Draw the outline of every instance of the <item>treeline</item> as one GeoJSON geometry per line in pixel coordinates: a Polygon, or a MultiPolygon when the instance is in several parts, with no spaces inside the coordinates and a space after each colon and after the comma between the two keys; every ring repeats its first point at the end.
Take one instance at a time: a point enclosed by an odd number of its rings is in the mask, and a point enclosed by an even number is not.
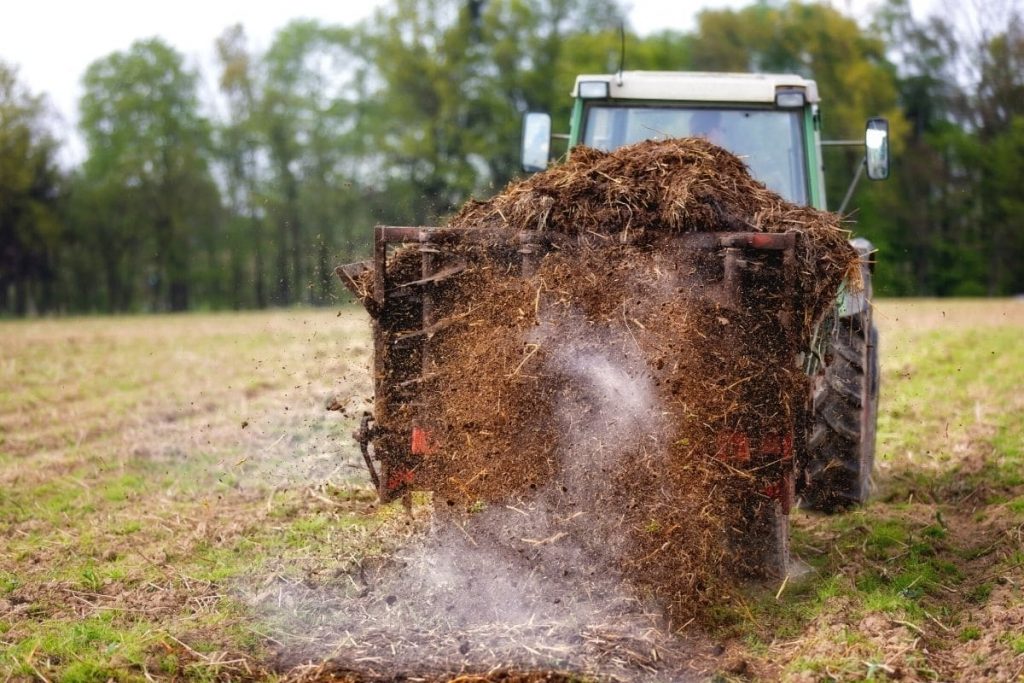
{"type": "MultiPolygon", "coordinates": [[[[0,63],[0,313],[165,310],[329,303],[341,295],[331,273],[335,264],[366,256],[372,224],[433,224],[470,196],[490,195],[517,174],[520,117],[527,110],[547,110],[567,128],[570,88],[577,73],[615,71],[624,9],[614,0],[397,0],[355,27],[296,20],[280,30],[266,51],[253,51],[241,26],[229,27],[216,41],[217,73],[201,75],[161,39],[142,40],[87,67],[79,112],[86,159],[72,170],[60,167],[58,129],[45,99],[20,85],[15,67],[0,63]]],[[[796,72],[817,78],[823,99],[824,138],[858,138],[866,116],[888,115],[895,138],[893,179],[861,186],[853,203],[856,229],[880,246],[878,292],[888,295],[999,295],[1024,291],[1024,138],[1024,24],[1013,10],[997,21],[962,23],[982,28],[969,35],[954,16],[914,20],[906,0],[890,0],[865,27],[828,5],[760,2],[741,10],[703,10],[693,31],[626,37],[627,69],[767,71],[796,72]]],[[[856,149],[828,152],[830,204],[837,205],[860,158],[856,149]]]]}

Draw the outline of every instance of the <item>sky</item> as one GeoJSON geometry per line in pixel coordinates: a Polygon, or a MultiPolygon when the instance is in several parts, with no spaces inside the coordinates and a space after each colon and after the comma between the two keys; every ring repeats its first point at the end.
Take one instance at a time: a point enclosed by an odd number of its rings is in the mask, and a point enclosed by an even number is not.
{"type": "MultiPolygon", "coordinates": [[[[174,2],[145,2],[138,0],[48,0],[0,0],[0,59],[18,66],[20,79],[35,93],[46,92],[70,132],[77,123],[77,101],[81,94],[80,79],[88,64],[115,51],[127,49],[135,40],[159,35],[185,55],[190,64],[199,66],[207,79],[212,78],[213,41],[227,26],[242,22],[254,50],[268,47],[276,30],[295,18],[316,18],[328,23],[350,24],[371,15],[373,10],[388,0],[288,0],[284,2],[264,2],[249,0],[178,0],[174,2]]],[[[700,4],[675,0],[624,0],[633,29],[642,35],[665,28],[691,30],[697,10],[704,8],[737,8],[749,4],[751,0],[707,0],[700,4]]],[[[874,0],[836,0],[833,4],[850,15],[867,16],[874,0]]],[[[928,10],[934,0],[911,0],[916,14],[928,10]]],[[[72,156],[81,155],[80,142],[70,139],[72,156]]],[[[203,85],[213,91],[216,85],[211,82],[203,85]]]]}

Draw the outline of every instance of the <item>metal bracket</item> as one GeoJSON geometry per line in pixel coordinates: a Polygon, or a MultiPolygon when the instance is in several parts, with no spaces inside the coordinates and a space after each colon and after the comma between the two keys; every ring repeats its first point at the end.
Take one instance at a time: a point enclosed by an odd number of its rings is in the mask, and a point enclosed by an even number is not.
{"type": "Polygon", "coordinates": [[[371,441],[380,431],[377,426],[370,426],[375,421],[373,414],[369,412],[365,412],[361,420],[359,428],[353,432],[352,436],[359,445],[366,466],[368,470],[373,484],[378,493],[381,494],[381,485],[379,476],[373,464],[369,449],[371,441]]]}

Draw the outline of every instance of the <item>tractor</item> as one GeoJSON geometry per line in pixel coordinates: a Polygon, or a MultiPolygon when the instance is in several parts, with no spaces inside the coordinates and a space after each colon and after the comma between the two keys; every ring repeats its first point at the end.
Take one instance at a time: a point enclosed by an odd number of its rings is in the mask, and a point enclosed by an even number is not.
{"type": "MultiPolygon", "coordinates": [[[[863,140],[822,141],[817,83],[797,75],[622,71],[612,74],[578,76],[572,91],[573,105],[568,135],[552,135],[550,115],[533,111],[524,116],[521,150],[522,169],[530,173],[548,168],[553,139],[567,140],[569,156],[579,145],[609,151],[647,139],[702,137],[740,157],[754,178],[790,202],[826,210],[822,147],[830,145],[864,145],[864,158],[838,211],[843,212],[861,176],[883,181],[889,174],[888,122],[883,118],[868,119],[863,140]]],[[[398,499],[420,488],[416,465],[430,450],[429,437],[418,424],[401,422],[431,353],[432,293],[457,271],[444,258],[445,245],[474,239],[468,231],[455,235],[447,228],[377,226],[374,230],[373,259],[337,268],[338,276],[368,310],[374,325],[374,411],[366,414],[355,436],[382,502],[398,499]],[[394,263],[397,248],[417,248],[420,256],[413,269],[394,263]]],[[[861,237],[850,242],[860,257],[859,283],[843,283],[832,311],[818,324],[810,346],[797,359],[811,380],[808,415],[796,431],[796,445],[787,444],[786,469],[780,476],[778,510],[784,520],[793,505],[829,514],[864,503],[869,494],[874,457],[879,382],[876,332],[872,312],[873,245],[861,237]]],[[[719,254],[725,259],[722,297],[729,297],[729,271],[747,251],[772,251],[783,255],[780,263],[792,265],[792,236],[735,232],[691,239],[692,247],[719,254]]],[[[524,276],[531,273],[542,253],[526,236],[514,257],[524,276]]],[[[782,552],[782,572],[789,553],[782,552]]]]}

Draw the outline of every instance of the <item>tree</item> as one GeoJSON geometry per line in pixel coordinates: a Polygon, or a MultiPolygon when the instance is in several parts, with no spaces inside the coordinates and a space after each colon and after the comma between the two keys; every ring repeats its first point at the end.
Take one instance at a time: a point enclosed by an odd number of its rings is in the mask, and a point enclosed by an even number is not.
{"type": "Polygon", "coordinates": [[[979,189],[982,221],[986,235],[987,293],[993,295],[1024,291],[1024,278],[1020,274],[1019,264],[1024,255],[1024,212],[1017,197],[1024,172],[1024,161],[1020,155],[1024,138],[1024,17],[1014,9],[1010,12],[1004,29],[987,39],[982,46],[980,76],[974,91],[974,106],[978,137],[983,148],[980,162],[981,185],[979,189]]]}
{"type": "Polygon", "coordinates": [[[394,201],[386,210],[395,221],[404,213],[407,221],[419,223],[434,221],[471,193],[488,185],[488,164],[481,152],[492,139],[486,127],[506,121],[493,88],[494,72],[487,63],[487,49],[481,37],[482,3],[464,3],[451,0],[397,0],[391,8],[378,10],[373,20],[362,23],[357,29],[370,64],[364,131],[369,142],[367,157],[372,160],[366,180],[394,201]]]}
{"type": "MultiPolygon", "coordinates": [[[[55,163],[58,147],[45,101],[19,86],[13,70],[0,64],[0,311],[20,311],[64,305],[77,309],[166,309],[327,302],[337,294],[333,265],[365,255],[373,223],[437,223],[469,196],[491,194],[517,174],[521,115],[528,110],[549,111],[561,133],[570,117],[572,82],[578,73],[611,73],[620,67],[620,32],[624,14],[617,0],[392,0],[359,25],[342,28],[304,19],[282,27],[265,53],[251,50],[241,26],[230,27],[217,40],[220,98],[206,104],[224,107],[215,126],[201,116],[196,73],[160,39],[141,41],[88,67],[80,118],[89,153],[83,165],[64,174],[55,163]]],[[[1004,10],[967,22],[940,15],[916,21],[907,0],[887,0],[867,30],[829,5],[774,1],[699,13],[696,31],[626,37],[625,69],[783,71],[814,77],[822,94],[823,138],[859,138],[866,116],[886,115],[892,129],[894,173],[889,183],[862,183],[854,201],[859,232],[875,241],[883,253],[876,290],[886,294],[980,294],[1024,291],[1024,272],[1014,266],[1024,257],[1024,205],[1015,198],[1024,173],[1024,25],[1011,0],[1004,10]]],[[[861,158],[860,149],[826,152],[828,194],[836,203],[861,158]]]]}
{"type": "MultiPolygon", "coordinates": [[[[806,4],[792,1],[784,3],[758,2],[738,10],[706,10],[698,14],[698,29],[690,46],[694,69],[708,70],[798,73],[816,81],[821,99],[821,139],[861,139],[866,118],[883,115],[890,120],[891,142],[897,159],[901,159],[908,128],[900,103],[896,70],[887,57],[885,42],[875,33],[862,30],[854,20],[827,4],[806,4]]],[[[892,183],[860,183],[852,204],[858,233],[871,239],[889,255],[893,254],[892,246],[904,229],[898,212],[893,213],[892,200],[899,200],[892,183]]],[[[863,150],[857,147],[825,148],[826,194],[833,209],[837,208],[863,158],[863,150]]],[[[883,266],[876,287],[878,291],[887,291],[893,271],[883,266]]],[[[905,205],[898,207],[906,214],[905,205]]]]}
{"type": "Polygon", "coordinates": [[[61,180],[56,158],[58,143],[50,128],[50,111],[44,97],[31,94],[18,80],[16,69],[0,61],[0,312],[10,312],[21,315],[38,306],[45,307],[53,303],[57,252],[62,231],[58,214],[61,180]]]}
{"type": "Polygon", "coordinates": [[[944,288],[943,280],[946,275],[961,281],[974,266],[968,258],[958,264],[950,263],[949,255],[969,250],[967,243],[974,238],[961,219],[969,212],[964,200],[967,194],[962,166],[956,160],[966,141],[959,126],[953,123],[956,105],[961,96],[955,74],[955,60],[960,46],[946,18],[936,17],[920,22],[913,17],[908,0],[890,0],[876,13],[871,30],[885,41],[889,56],[896,68],[899,102],[910,125],[903,153],[893,158],[893,172],[885,187],[879,189],[861,215],[864,223],[883,223],[887,228],[872,235],[886,262],[878,271],[877,290],[889,294],[935,293],[944,288]]]}
{"type": "MultiPolygon", "coordinates": [[[[565,66],[575,59],[571,41],[591,33],[605,31],[604,42],[623,16],[613,0],[397,0],[391,7],[379,9],[373,19],[356,27],[368,64],[364,127],[370,173],[367,180],[393,201],[381,207],[382,217],[417,222],[433,222],[442,218],[472,194],[490,194],[517,173],[521,114],[529,110],[543,110],[568,121],[569,91],[574,77],[565,66]]],[[[604,67],[606,53],[596,63],[604,67]]]]}
{"type": "Polygon", "coordinates": [[[901,103],[912,126],[907,149],[895,162],[891,194],[880,208],[883,214],[898,217],[900,229],[887,234],[889,251],[906,255],[896,293],[963,295],[1010,293],[1024,287],[1013,265],[1024,256],[1020,227],[1023,216],[1012,199],[1014,183],[1021,177],[1019,132],[1014,123],[1024,112],[1024,51],[1019,14],[1011,6],[1001,13],[993,7],[982,16],[931,16],[921,21],[914,20],[907,0],[889,0],[876,18],[875,29],[885,38],[898,71],[901,103]]]}
{"type": "Polygon", "coordinates": [[[373,162],[366,154],[361,137],[364,57],[351,31],[310,21],[294,21],[279,31],[263,60],[259,121],[269,164],[268,217],[276,226],[276,299],[280,304],[295,301],[316,302],[324,299],[332,282],[332,260],[342,241],[341,237],[362,215],[352,176],[373,162]],[[315,264],[310,266],[310,255],[316,252],[315,264]]]}
{"type": "Polygon", "coordinates": [[[262,149],[255,57],[249,52],[243,26],[237,23],[223,32],[215,43],[220,69],[219,87],[227,102],[227,117],[217,129],[217,157],[223,168],[226,198],[230,214],[227,222],[230,269],[230,285],[234,306],[239,307],[250,302],[263,309],[268,303],[269,299],[267,284],[265,219],[261,207],[259,159],[262,149]],[[250,278],[253,285],[252,296],[246,291],[246,282],[250,278]]]}
{"type": "MultiPolygon", "coordinates": [[[[195,73],[185,68],[180,54],[156,38],[134,43],[127,52],[116,52],[90,65],[83,79],[85,93],[80,101],[81,123],[89,154],[81,175],[86,194],[101,200],[102,213],[93,217],[117,232],[101,249],[123,250],[121,245],[144,241],[149,270],[146,280],[154,309],[183,310],[189,306],[190,287],[201,274],[195,259],[196,246],[206,246],[210,258],[215,258],[219,195],[208,171],[206,158],[210,146],[208,122],[200,116],[195,73]]],[[[132,296],[110,291],[111,303],[120,309],[133,300],[132,296]]],[[[117,258],[107,258],[108,282],[117,283],[117,258]]],[[[134,293],[139,282],[117,284],[134,293]]],[[[216,265],[207,263],[209,273],[216,265]]]]}
{"type": "MultiPolygon", "coordinates": [[[[797,73],[816,80],[822,101],[822,134],[825,139],[858,138],[867,117],[877,115],[888,116],[895,144],[899,148],[906,128],[898,103],[895,73],[885,56],[885,46],[882,41],[863,32],[852,18],[825,4],[807,4],[791,1],[784,4],[755,3],[739,10],[704,10],[698,14],[698,29],[692,44],[693,68],[707,70],[797,73]]],[[[829,195],[840,198],[849,178],[833,170],[829,177],[829,195]]],[[[859,160],[859,152],[828,161],[853,168],[859,160]]]]}
{"type": "MultiPolygon", "coordinates": [[[[496,183],[505,183],[519,168],[519,127],[522,114],[528,111],[545,111],[551,113],[555,122],[568,122],[571,109],[570,93],[577,73],[604,72],[616,69],[620,51],[619,28],[625,24],[625,14],[619,3],[612,0],[535,0],[528,2],[505,1],[489,4],[484,19],[486,41],[491,49],[496,89],[504,108],[503,125],[497,129],[500,137],[490,142],[492,171],[496,183]]],[[[631,55],[636,53],[637,41],[629,47],[631,55]]]]}

